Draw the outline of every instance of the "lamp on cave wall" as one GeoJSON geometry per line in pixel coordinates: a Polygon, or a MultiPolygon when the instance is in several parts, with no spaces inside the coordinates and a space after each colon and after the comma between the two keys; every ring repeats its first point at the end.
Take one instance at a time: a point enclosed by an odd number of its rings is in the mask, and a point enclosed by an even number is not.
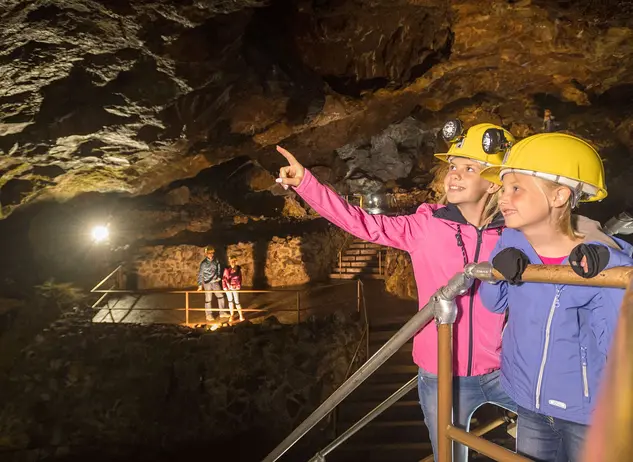
{"type": "Polygon", "coordinates": [[[110,235],[109,227],[106,225],[98,225],[93,227],[91,233],[92,239],[95,243],[99,244],[107,241],[110,235]]]}

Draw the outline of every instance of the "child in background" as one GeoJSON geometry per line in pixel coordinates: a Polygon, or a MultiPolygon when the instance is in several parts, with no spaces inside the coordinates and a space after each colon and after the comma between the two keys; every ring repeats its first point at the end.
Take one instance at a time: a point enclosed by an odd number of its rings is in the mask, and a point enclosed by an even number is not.
{"type": "MultiPolygon", "coordinates": [[[[490,128],[502,130],[508,140],[513,140],[511,133],[491,124],[481,124],[471,127],[464,135],[459,121],[455,120],[444,125],[443,135],[452,145],[447,153],[436,154],[437,158],[450,164],[444,180],[446,198],[445,205],[422,203],[414,214],[402,216],[371,215],[359,207],[350,205],[337,194],[323,185],[287,151],[280,147],[276,148],[289,161],[289,166],[283,167],[276,182],[294,187],[296,192],[321,215],[350,234],[367,241],[397,248],[409,252],[413,265],[420,303],[423,307],[432,294],[468,263],[486,260],[499,238],[504,220],[497,214],[496,196],[499,186],[482,179],[479,174],[486,166],[500,165],[503,154],[488,155],[483,151],[481,141],[483,133],[490,128]]],[[[454,327],[454,424],[468,430],[473,412],[483,404],[491,402],[513,411],[517,407],[500,386],[499,377],[501,336],[505,315],[489,313],[482,305],[476,289],[478,283],[468,293],[456,299],[460,312],[454,327]]],[[[437,448],[437,327],[431,322],[414,337],[413,359],[419,367],[418,384],[419,397],[434,452],[437,448]]],[[[454,444],[454,458],[455,462],[466,462],[468,457],[467,447],[454,444]]]]}
{"type": "Polygon", "coordinates": [[[239,298],[239,291],[242,285],[242,279],[241,268],[237,265],[237,261],[235,257],[229,257],[229,267],[224,269],[222,280],[222,286],[228,301],[230,314],[228,319],[232,320],[234,316],[234,305],[237,310],[240,322],[244,320],[239,298]]]}
{"type": "Polygon", "coordinates": [[[529,283],[521,283],[521,275],[528,264],[570,264],[576,273],[586,278],[593,277],[607,267],[633,265],[628,244],[599,234],[598,239],[573,231],[571,210],[581,201],[588,202],[602,200],[606,195],[602,161],[594,148],[581,139],[563,133],[548,133],[531,136],[514,145],[502,165],[490,167],[482,172],[483,179],[503,184],[499,204],[507,226],[491,256],[493,265],[508,281],[495,284],[483,284],[479,290],[484,304],[491,312],[502,314],[509,308],[508,326],[503,337],[501,380],[503,387],[518,405],[517,452],[538,461],[580,461],[582,446],[616,324],[619,309],[624,293],[621,289],[529,283]]]}

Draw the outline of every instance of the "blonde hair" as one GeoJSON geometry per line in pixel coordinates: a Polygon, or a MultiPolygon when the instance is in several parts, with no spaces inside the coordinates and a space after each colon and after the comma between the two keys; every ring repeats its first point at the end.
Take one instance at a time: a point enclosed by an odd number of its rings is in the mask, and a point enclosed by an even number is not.
{"type": "MultiPolygon", "coordinates": [[[[572,199],[573,191],[572,191],[564,206],[556,224],[560,232],[566,236],[572,239],[584,238],[585,236],[577,232],[574,228],[572,221],[572,199]]],[[[544,178],[533,177],[537,185],[546,198],[547,197],[545,192],[542,187],[543,185],[551,191],[557,188],[565,186],[550,180],[542,179],[544,178]]]]}
{"type": "MultiPolygon", "coordinates": [[[[434,192],[439,193],[439,198],[435,203],[442,205],[448,205],[447,195],[444,189],[444,180],[449,171],[448,169],[449,165],[448,163],[443,163],[440,167],[436,169],[434,178],[431,184],[431,188],[434,192]]],[[[482,217],[480,222],[480,226],[488,226],[499,212],[499,208],[498,201],[500,192],[498,190],[497,192],[490,194],[486,201],[484,208],[482,212],[482,217]]]]}

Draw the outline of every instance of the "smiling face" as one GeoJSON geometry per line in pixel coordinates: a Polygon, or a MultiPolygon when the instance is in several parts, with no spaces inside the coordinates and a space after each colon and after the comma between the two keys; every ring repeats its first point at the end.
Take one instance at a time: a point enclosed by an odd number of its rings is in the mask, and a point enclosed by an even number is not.
{"type": "Polygon", "coordinates": [[[528,228],[548,224],[557,225],[566,209],[569,208],[569,200],[572,191],[568,188],[530,175],[512,172],[504,175],[502,181],[503,185],[499,199],[499,208],[504,217],[506,226],[524,231],[528,228]]]}
{"type": "Polygon", "coordinates": [[[449,170],[444,179],[444,185],[447,201],[455,205],[460,205],[480,202],[484,197],[497,191],[499,187],[481,178],[479,173],[483,170],[484,165],[476,161],[467,158],[455,157],[449,158],[449,170]]]}

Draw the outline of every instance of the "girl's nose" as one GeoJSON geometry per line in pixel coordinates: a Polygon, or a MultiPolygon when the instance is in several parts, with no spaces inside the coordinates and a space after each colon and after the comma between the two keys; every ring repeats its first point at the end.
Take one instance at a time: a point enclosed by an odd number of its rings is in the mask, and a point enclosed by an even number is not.
{"type": "Polygon", "coordinates": [[[454,170],[449,172],[449,177],[452,178],[457,179],[461,179],[461,176],[458,171],[454,170]]]}

